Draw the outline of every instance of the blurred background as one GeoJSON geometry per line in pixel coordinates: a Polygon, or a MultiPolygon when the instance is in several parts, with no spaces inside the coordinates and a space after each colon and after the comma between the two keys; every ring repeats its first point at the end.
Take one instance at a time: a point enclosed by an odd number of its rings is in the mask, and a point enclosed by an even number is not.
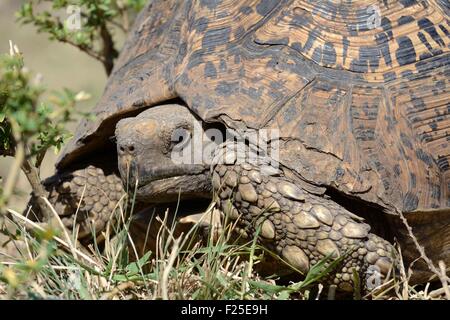
{"type": "MultiPolygon", "coordinates": [[[[79,106],[83,110],[90,110],[99,98],[106,82],[106,75],[102,65],[70,45],[49,41],[46,35],[37,33],[35,28],[31,26],[23,26],[16,21],[15,13],[24,1],[20,0],[0,0],[0,54],[9,53],[9,40],[16,44],[24,56],[26,67],[36,74],[41,74],[43,78],[42,82],[50,91],[68,88],[75,92],[85,91],[93,97],[88,101],[79,106]]],[[[10,207],[19,211],[24,209],[31,189],[25,177],[21,174],[17,193],[10,203],[10,207]]],[[[41,178],[45,178],[53,174],[56,157],[53,151],[49,151],[43,163],[41,178]]],[[[0,177],[6,177],[12,162],[10,158],[0,156],[0,177]]],[[[76,127],[76,123],[72,123],[70,129],[76,127]]]]}

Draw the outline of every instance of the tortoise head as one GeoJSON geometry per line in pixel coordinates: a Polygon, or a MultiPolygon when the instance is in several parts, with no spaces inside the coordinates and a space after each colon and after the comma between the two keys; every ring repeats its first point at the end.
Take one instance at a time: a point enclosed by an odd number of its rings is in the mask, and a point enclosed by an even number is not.
{"type": "Polygon", "coordinates": [[[150,203],[165,203],[188,199],[196,199],[200,197],[210,197],[211,193],[210,165],[212,158],[212,153],[216,147],[213,136],[216,131],[205,129],[205,125],[201,122],[184,106],[171,104],[153,107],[132,118],[127,118],[119,121],[116,127],[116,132],[119,169],[124,186],[128,186],[130,193],[135,192],[138,201],[150,203]]]}

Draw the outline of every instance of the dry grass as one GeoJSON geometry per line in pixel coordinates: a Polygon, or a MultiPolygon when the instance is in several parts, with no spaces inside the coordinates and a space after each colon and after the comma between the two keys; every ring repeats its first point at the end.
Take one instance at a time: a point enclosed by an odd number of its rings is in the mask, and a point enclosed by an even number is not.
{"type": "MultiPolygon", "coordinates": [[[[260,276],[254,269],[270,253],[259,247],[255,241],[245,243],[232,240],[231,226],[218,233],[212,230],[206,241],[200,241],[199,223],[183,235],[176,237],[174,231],[178,224],[170,224],[167,215],[153,219],[161,225],[157,235],[155,248],[143,255],[138,255],[138,250],[129,231],[132,219],[125,220],[128,207],[124,199],[115,212],[117,223],[110,223],[103,235],[106,239],[102,249],[95,242],[86,249],[81,247],[76,240],[76,230],[72,233],[55,234],[53,229],[37,224],[13,210],[8,211],[14,218],[13,226],[8,247],[13,250],[0,252],[0,299],[118,299],[122,300],[139,299],[335,299],[335,288],[325,289],[319,282],[331,269],[327,259],[313,267],[302,282],[280,285],[275,278],[260,276]]],[[[443,275],[444,266],[440,265],[442,287],[431,290],[431,283],[420,287],[408,285],[412,270],[402,269],[398,277],[389,279],[381,286],[365,296],[354,295],[356,299],[424,300],[447,299],[449,279],[443,275]]],[[[208,210],[214,210],[212,205],[208,210]]]]}

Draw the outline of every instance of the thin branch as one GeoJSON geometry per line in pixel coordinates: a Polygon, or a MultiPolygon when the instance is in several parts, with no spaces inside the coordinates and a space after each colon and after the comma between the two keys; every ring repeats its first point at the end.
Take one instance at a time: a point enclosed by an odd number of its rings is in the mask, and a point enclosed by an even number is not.
{"type": "Polygon", "coordinates": [[[128,14],[128,12],[122,8],[119,8],[119,11],[122,18],[122,24],[123,30],[127,33],[129,31],[130,25],[128,14]]]}
{"type": "Polygon", "coordinates": [[[39,175],[36,168],[31,163],[27,155],[22,163],[21,167],[27,178],[32,188],[34,195],[36,199],[36,202],[44,217],[47,221],[51,221],[53,216],[47,205],[44,200],[48,195],[46,191],[41,183],[39,175]]]}
{"type": "Polygon", "coordinates": [[[110,21],[106,22],[108,23],[115,27],[119,29],[126,34],[128,31],[128,30],[124,28],[124,26],[119,23],[118,23],[115,21],[110,21]]]}
{"type": "Polygon", "coordinates": [[[438,298],[444,294],[445,293],[445,289],[444,288],[440,288],[438,289],[437,289],[433,291],[432,291],[427,295],[431,298],[438,298]]]}
{"type": "Polygon", "coordinates": [[[13,176],[7,180],[5,191],[6,199],[10,196],[17,180],[19,169],[15,167],[20,167],[24,173],[32,188],[37,204],[45,219],[50,224],[55,215],[60,226],[60,228],[67,237],[68,233],[67,229],[62,222],[59,217],[50,204],[47,199],[48,193],[44,188],[41,182],[38,170],[38,168],[32,165],[30,160],[31,156],[29,150],[25,144],[21,135],[18,125],[14,119],[11,119],[10,122],[14,140],[13,142],[16,146],[16,159],[13,165],[12,172],[13,176]]]}
{"type": "Polygon", "coordinates": [[[103,64],[106,72],[108,76],[110,75],[113,69],[114,65],[114,60],[118,55],[118,53],[114,46],[114,42],[112,37],[108,29],[105,24],[103,24],[100,29],[100,35],[103,43],[102,54],[104,61],[103,59],[103,64]]]}
{"type": "Polygon", "coordinates": [[[131,281],[126,282],[122,283],[109,292],[107,292],[100,297],[100,300],[110,300],[112,299],[118,294],[122,291],[125,291],[126,289],[133,288],[135,285],[135,283],[131,281]]]}
{"type": "Polygon", "coordinates": [[[40,174],[40,170],[43,159],[44,160],[46,153],[48,149],[46,148],[42,149],[44,150],[39,151],[37,155],[36,154],[35,167],[37,168],[38,172],[38,174],[40,174]]]}
{"type": "Polygon", "coordinates": [[[105,65],[106,61],[103,56],[98,53],[95,51],[87,47],[78,45],[69,39],[65,38],[64,39],[60,38],[61,39],[57,39],[61,42],[66,43],[75,47],[84,52],[93,58],[99,61],[103,64],[105,65]]]}
{"type": "MultiPolygon", "coordinates": [[[[53,32],[47,30],[47,32],[54,36],[60,42],[68,44],[77,48],[91,57],[99,61],[106,67],[105,65],[107,62],[101,54],[90,48],[86,46],[82,46],[65,37],[60,37],[56,34],[53,32]]],[[[54,26],[60,29],[63,29],[63,23],[57,18],[55,24],[54,22],[54,26]]],[[[32,14],[32,18],[34,21],[34,25],[38,27],[39,31],[39,27],[43,27],[38,23],[36,22],[37,18],[34,14],[32,14]]]]}
{"type": "Polygon", "coordinates": [[[25,157],[25,150],[23,142],[21,141],[19,132],[17,129],[18,125],[14,120],[10,122],[11,124],[13,135],[14,140],[18,141],[15,147],[15,159],[11,168],[7,179],[5,185],[3,192],[3,196],[7,204],[10,198],[14,191],[19,175],[20,169],[25,157]]]}
{"type": "MultiPolygon", "coordinates": [[[[122,32],[127,33],[128,31],[129,30],[125,29],[123,25],[113,20],[109,21],[106,22],[116,27],[122,31],[122,32]]],[[[81,17],[86,19],[89,18],[89,17],[90,16],[83,12],[81,12],[81,17]]]]}
{"type": "Polygon", "coordinates": [[[448,277],[446,277],[446,267],[444,261],[440,260],[438,264],[440,269],[441,274],[440,279],[442,283],[443,287],[447,300],[450,300],[450,291],[448,281],[448,277]]]}
{"type": "Polygon", "coordinates": [[[45,204],[40,197],[46,197],[47,193],[41,184],[39,174],[36,168],[30,162],[30,158],[29,151],[21,134],[19,125],[14,118],[8,120],[11,126],[12,138],[12,143],[15,147],[15,160],[11,169],[11,173],[8,177],[5,187],[4,195],[7,202],[12,193],[16,184],[20,167],[25,174],[37,198],[37,203],[41,210],[45,218],[47,218],[50,222],[51,215],[45,204]]]}
{"type": "Polygon", "coordinates": [[[401,211],[399,211],[399,213],[400,217],[408,232],[408,233],[412,240],[421,257],[426,263],[428,267],[441,281],[445,281],[446,282],[450,281],[450,278],[444,274],[441,274],[437,268],[434,265],[432,261],[426,254],[424,248],[419,243],[413,232],[411,227],[401,211]]]}
{"type": "Polygon", "coordinates": [[[164,269],[161,281],[161,286],[162,298],[165,300],[169,300],[168,291],[168,281],[169,275],[178,254],[179,245],[182,239],[180,237],[174,241],[171,254],[170,253],[169,259],[164,269]]]}

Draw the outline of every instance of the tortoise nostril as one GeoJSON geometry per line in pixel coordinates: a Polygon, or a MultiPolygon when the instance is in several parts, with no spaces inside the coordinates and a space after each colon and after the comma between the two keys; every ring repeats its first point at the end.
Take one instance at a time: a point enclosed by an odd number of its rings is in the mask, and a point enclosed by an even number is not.
{"type": "Polygon", "coordinates": [[[134,145],[122,144],[123,145],[119,145],[119,153],[122,154],[130,154],[134,152],[135,151],[135,147],[134,145]]]}

